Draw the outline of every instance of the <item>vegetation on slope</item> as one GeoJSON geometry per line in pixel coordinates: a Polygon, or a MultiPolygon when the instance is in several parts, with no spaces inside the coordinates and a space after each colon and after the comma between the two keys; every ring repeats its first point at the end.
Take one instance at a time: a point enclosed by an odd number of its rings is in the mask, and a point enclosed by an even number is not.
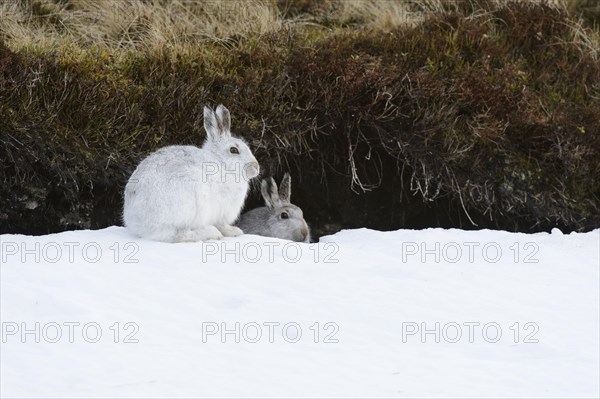
{"type": "MultiPolygon", "coordinates": [[[[438,0],[392,1],[255,1],[241,2],[17,0],[0,4],[0,225],[2,232],[40,233],[75,228],[100,227],[119,223],[123,186],[140,159],[158,147],[173,144],[199,144],[203,141],[202,105],[224,103],[232,112],[234,130],[249,141],[266,175],[290,171],[294,181],[293,199],[320,233],[342,227],[489,227],[531,232],[557,226],[567,230],[586,230],[600,226],[600,64],[598,57],[598,14],[584,1],[564,5],[545,2],[490,0],[454,2],[438,0]]],[[[248,206],[259,204],[258,193],[253,193],[248,206]]]]}

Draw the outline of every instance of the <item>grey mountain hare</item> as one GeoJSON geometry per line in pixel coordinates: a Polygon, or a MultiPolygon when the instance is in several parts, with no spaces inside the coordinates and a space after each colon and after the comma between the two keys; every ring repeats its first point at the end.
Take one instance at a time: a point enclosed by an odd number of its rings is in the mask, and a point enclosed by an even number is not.
{"type": "Polygon", "coordinates": [[[272,177],[268,179],[263,179],[261,183],[261,192],[267,206],[257,208],[243,214],[237,224],[245,233],[309,243],[311,239],[310,232],[308,225],[304,219],[302,209],[290,203],[291,191],[291,176],[287,173],[283,177],[279,190],[272,177]]]}
{"type": "Polygon", "coordinates": [[[202,147],[176,145],[162,148],[151,154],[142,161],[131,176],[125,188],[123,218],[125,226],[132,232],[140,237],[165,242],[200,241],[242,235],[242,230],[232,225],[238,218],[248,192],[249,180],[259,175],[259,165],[248,146],[242,139],[233,137],[230,131],[230,113],[223,105],[219,105],[214,113],[209,107],[204,107],[204,125],[207,137],[202,147]]]}

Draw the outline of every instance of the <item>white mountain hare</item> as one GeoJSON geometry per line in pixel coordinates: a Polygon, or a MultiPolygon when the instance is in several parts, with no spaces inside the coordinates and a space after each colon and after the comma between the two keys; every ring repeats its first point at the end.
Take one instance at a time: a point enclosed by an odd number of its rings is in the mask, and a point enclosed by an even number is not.
{"type": "Polygon", "coordinates": [[[201,148],[193,146],[170,146],[162,148],[151,154],[141,162],[131,176],[125,188],[123,218],[125,226],[137,236],[148,239],[167,242],[201,241],[241,235],[243,230],[232,225],[238,217],[245,200],[249,187],[249,180],[259,174],[259,165],[248,146],[242,139],[233,137],[230,131],[230,112],[220,104],[214,113],[209,107],[204,107],[204,126],[207,134],[207,138],[201,148]]]}
{"type": "Polygon", "coordinates": [[[308,225],[304,219],[302,209],[290,203],[291,191],[291,177],[287,172],[283,178],[279,190],[272,177],[268,179],[263,179],[261,183],[261,190],[266,206],[257,208],[242,214],[237,225],[247,234],[253,234],[270,237],[292,240],[292,241],[309,243],[311,239],[310,232],[308,225]]]}

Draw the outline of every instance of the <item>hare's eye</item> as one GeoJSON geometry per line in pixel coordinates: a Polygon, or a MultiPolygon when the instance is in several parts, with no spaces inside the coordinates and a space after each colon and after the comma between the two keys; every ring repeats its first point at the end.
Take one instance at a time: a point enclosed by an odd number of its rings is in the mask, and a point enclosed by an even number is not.
{"type": "Polygon", "coordinates": [[[235,154],[239,154],[239,151],[237,147],[234,146],[230,148],[230,153],[235,154]]]}
{"type": "Polygon", "coordinates": [[[284,212],[282,212],[280,216],[281,216],[282,219],[288,219],[289,217],[288,213],[284,212]]]}

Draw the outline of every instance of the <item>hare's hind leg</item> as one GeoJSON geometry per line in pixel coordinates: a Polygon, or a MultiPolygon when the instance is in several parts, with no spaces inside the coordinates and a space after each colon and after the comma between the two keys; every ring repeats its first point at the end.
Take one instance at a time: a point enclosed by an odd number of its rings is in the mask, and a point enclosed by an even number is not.
{"type": "Polygon", "coordinates": [[[221,232],[223,236],[228,237],[235,237],[239,236],[243,234],[243,231],[239,228],[238,227],[226,224],[220,224],[215,227],[221,232]]]}
{"type": "Polygon", "coordinates": [[[189,229],[182,229],[178,231],[176,238],[176,242],[194,242],[210,240],[215,240],[222,239],[223,235],[218,229],[211,225],[206,226],[202,226],[197,228],[189,229]]]}

